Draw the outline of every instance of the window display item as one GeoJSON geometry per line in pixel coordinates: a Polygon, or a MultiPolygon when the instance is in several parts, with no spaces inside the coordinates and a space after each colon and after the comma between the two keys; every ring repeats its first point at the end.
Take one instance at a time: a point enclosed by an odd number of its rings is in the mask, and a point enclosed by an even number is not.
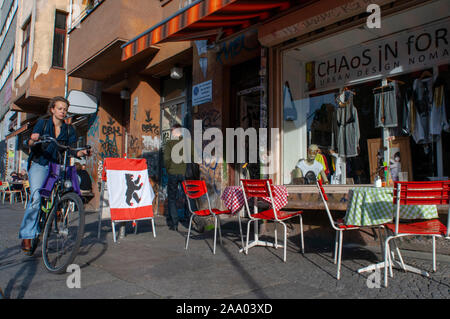
{"type": "Polygon", "coordinates": [[[435,82],[433,86],[433,102],[431,110],[430,121],[430,133],[433,135],[441,135],[442,130],[450,133],[450,125],[448,122],[448,115],[446,110],[448,101],[447,102],[446,94],[448,94],[448,89],[445,82],[443,78],[438,77],[435,82]]]}
{"type": "Polygon", "coordinates": [[[345,168],[346,165],[345,160],[338,156],[338,154],[331,150],[330,149],[330,153],[333,157],[333,160],[334,172],[331,177],[331,184],[346,184],[343,180],[343,176],[342,172],[345,171],[346,167],[345,168]]]}
{"type": "Polygon", "coordinates": [[[376,175],[375,180],[374,186],[376,187],[380,187],[382,186],[382,182],[380,177],[378,175],[377,177],[376,175]]]}
{"type": "Polygon", "coordinates": [[[319,153],[318,153],[315,158],[315,160],[321,164],[322,164],[324,170],[326,175],[330,174],[330,172],[327,159],[326,158],[323,154],[319,153]]]}
{"type": "Polygon", "coordinates": [[[335,111],[333,117],[332,149],[337,151],[338,155],[344,157],[354,157],[358,156],[358,152],[360,133],[357,109],[353,104],[353,97],[354,93],[344,89],[344,98],[341,94],[338,98],[339,106],[335,111]]]}
{"type": "Polygon", "coordinates": [[[315,159],[319,151],[318,145],[312,144],[308,149],[308,154],[307,159],[300,160],[296,166],[297,170],[297,177],[303,178],[305,184],[315,184],[317,179],[321,179],[325,183],[329,183],[325,173],[324,166],[319,162],[315,159]]]}
{"type": "Polygon", "coordinates": [[[387,85],[374,89],[375,128],[384,127],[398,127],[397,110],[397,93],[398,91],[396,82],[392,82],[387,85]]]}
{"type": "Polygon", "coordinates": [[[295,107],[295,104],[293,100],[289,85],[289,84],[286,80],[284,87],[284,115],[285,121],[296,121],[297,119],[297,111],[295,107]]]}
{"type": "Polygon", "coordinates": [[[415,108],[417,113],[415,127],[414,131],[412,133],[413,138],[417,144],[426,144],[432,142],[430,131],[430,117],[431,109],[433,101],[432,78],[431,77],[425,78],[420,78],[415,80],[413,85],[414,103],[415,108]]]}
{"type": "Polygon", "coordinates": [[[410,135],[414,132],[415,128],[416,118],[417,114],[414,103],[414,96],[412,88],[407,88],[405,94],[403,102],[402,130],[403,134],[410,135]]]}
{"type": "Polygon", "coordinates": [[[389,164],[390,172],[391,176],[393,181],[399,181],[399,174],[401,171],[401,163],[400,152],[396,152],[393,157],[393,158],[390,159],[390,166],[389,164]]]}

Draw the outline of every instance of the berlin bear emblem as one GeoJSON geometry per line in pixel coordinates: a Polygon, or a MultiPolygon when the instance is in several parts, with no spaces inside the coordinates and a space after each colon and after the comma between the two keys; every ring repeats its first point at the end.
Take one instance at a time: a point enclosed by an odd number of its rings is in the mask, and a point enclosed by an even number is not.
{"type": "Polygon", "coordinates": [[[140,183],[140,180],[141,176],[139,175],[137,179],[133,180],[134,175],[130,174],[125,174],[126,184],[127,184],[126,195],[126,201],[127,205],[132,206],[133,206],[132,199],[133,199],[138,203],[139,203],[141,199],[138,195],[137,191],[141,189],[144,183],[140,183]]]}

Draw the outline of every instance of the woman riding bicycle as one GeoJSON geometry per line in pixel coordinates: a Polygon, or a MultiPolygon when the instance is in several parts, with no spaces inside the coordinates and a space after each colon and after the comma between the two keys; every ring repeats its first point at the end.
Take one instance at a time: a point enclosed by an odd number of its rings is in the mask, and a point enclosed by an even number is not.
{"type": "MultiPolygon", "coordinates": [[[[59,96],[51,99],[49,106],[49,112],[51,117],[47,119],[40,119],[34,127],[30,138],[27,145],[31,148],[28,164],[28,173],[30,185],[30,193],[32,197],[26,208],[19,233],[19,239],[22,239],[21,248],[28,255],[32,255],[37,245],[37,242],[33,243],[33,239],[36,239],[40,232],[38,224],[38,217],[41,198],[39,190],[43,185],[48,175],[50,162],[59,163],[59,153],[58,148],[53,142],[47,145],[33,145],[44,135],[53,137],[60,143],[66,145],[71,145],[77,142],[77,136],[74,128],[70,125],[66,124],[64,120],[68,112],[69,102],[64,98],[59,96]]],[[[70,155],[79,157],[89,155],[88,150],[82,150],[70,155]]]]}

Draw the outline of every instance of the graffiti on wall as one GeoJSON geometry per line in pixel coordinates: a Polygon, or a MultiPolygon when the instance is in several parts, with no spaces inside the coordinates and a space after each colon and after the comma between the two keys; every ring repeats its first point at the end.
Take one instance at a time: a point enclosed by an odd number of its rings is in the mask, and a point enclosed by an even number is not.
{"type": "Polygon", "coordinates": [[[99,140],[101,147],[101,152],[100,154],[101,158],[112,157],[120,157],[120,153],[118,147],[117,138],[122,136],[121,129],[120,125],[116,125],[116,123],[113,118],[109,116],[109,118],[106,124],[102,126],[102,134],[104,135],[104,139],[99,140]]]}
{"type": "Polygon", "coordinates": [[[151,112],[152,111],[148,110],[144,112],[146,113],[145,124],[142,124],[142,130],[144,133],[159,134],[159,127],[160,126],[153,123],[153,118],[151,118],[151,112]]]}
{"type": "Polygon", "coordinates": [[[220,122],[221,117],[221,113],[218,110],[214,109],[208,109],[203,111],[202,111],[197,114],[196,118],[202,120],[202,127],[205,129],[218,126],[220,122]]]}
{"type": "Polygon", "coordinates": [[[99,118],[96,114],[89,119],[88,122],[89,129],[87,135],[89,137],[97,138],[98,137],[99,129],[99,118]]]}
{"type": "Polygon", "coordinates": [[[237,57],[245,52],[248,52],[256,50],[260,48],[257,38],[256,31],[248,34],[243,34],[235,38],[230,41],[221,44],[219,51],[216,56],[216,62],[222,64],[237,57]]]}
{"type": "Polygon", "coordinates": [[[128,153],[130,156],[131,157],[137,157],[140,152],[140,147],[139,138],[136,137],[132,135],[130,135],[128,141],[128,153]]]}

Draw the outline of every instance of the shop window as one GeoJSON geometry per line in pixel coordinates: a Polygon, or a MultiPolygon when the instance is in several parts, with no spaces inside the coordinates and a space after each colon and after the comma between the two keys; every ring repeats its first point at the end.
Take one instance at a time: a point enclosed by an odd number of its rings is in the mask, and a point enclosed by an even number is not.
{"type": "Polygon", "coordinates": [[[391,182],[397,180],[421,180],[448,179],[450,172],[450,164],[446,159],[450,158],[449,139],[450,131],[449,62],[450,42],[449,17],[427,14],[448,3],[440,1],[428,6],[424,6],[402,14],[421,17],[415,28],[400,23],[400,15],[384,19],[385,28],[376,35],[362,28],[352,29],[312,43],[305,43],[283,51],[282,81],[283,131],[283,184],[313,184],[318,177],[332,184],[372,184],[377,177],[392,186],[391,182]]]}
{"type": "Polygon", "coordinates": [[[56,10],[55,17],[54,39],[53,44],[53,51],[52,66],[55,67],[64,68],[64,62],[66,35],[66,24],[67,14],[63,12],[57,11],[56,10]]]}

